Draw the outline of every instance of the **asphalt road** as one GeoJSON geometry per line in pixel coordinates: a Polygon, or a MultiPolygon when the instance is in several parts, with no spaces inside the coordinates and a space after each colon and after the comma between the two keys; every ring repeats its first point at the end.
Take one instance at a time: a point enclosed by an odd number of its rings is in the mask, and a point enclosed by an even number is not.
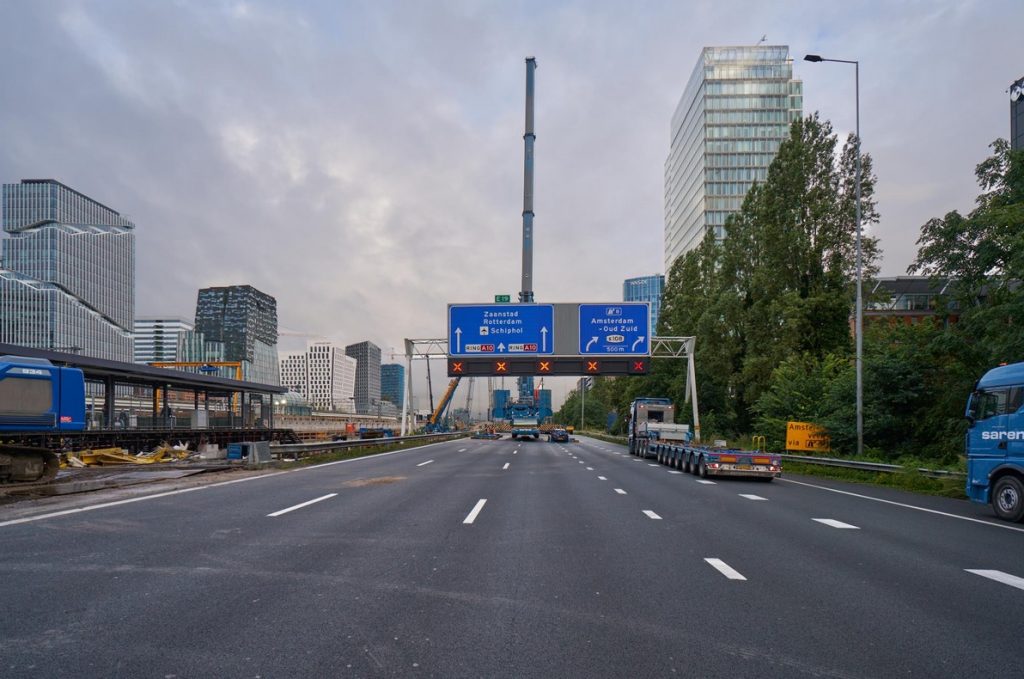
{"type": "Polygon", "coordinates": [[[448,677],[895,677],[1022,676],[1024,670],[1024,525],[998,523],[983,506],[798,476],[767,483],[725,479],[709,483],[630,456],[619,446],[592,440],[564,444],[467,439],[340,463],[110,501],[104,495],[28,514],[0,510],[0,677],[244,677],[425,676],[448,677]]]}

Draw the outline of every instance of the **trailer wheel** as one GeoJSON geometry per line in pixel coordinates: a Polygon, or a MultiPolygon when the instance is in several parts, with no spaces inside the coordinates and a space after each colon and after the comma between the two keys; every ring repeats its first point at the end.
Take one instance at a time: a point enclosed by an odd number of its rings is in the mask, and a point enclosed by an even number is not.
{"type": "Polygon", "coordinates": [[[1003,476],[996,481],[993,489],[991,502],[996,515],[1001,519],[1012,522],[1018,522],[1024,519],[1024,485],[1016,476],[1003,476]]]}
{"type": "Polygon", "coordinates": [[[698,461],[697,474],[700,478],[707,478],[708,474],[707,471],[707,467],[703,457],[700,457],[698,461]]]}
{"type": "Polygon", "coordinates": [[[689,455],[684,453],[682,457],[682,468],[685,473],[692,473],[692,470],[689,455]]]}

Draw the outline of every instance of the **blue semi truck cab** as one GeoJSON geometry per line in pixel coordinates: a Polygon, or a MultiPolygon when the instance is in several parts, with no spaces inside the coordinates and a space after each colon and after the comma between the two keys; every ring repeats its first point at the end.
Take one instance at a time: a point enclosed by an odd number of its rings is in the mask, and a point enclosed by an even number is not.
{"type": "Polygon", "coordinates": [[[990,503],[996,515],[1005,520],[1017,522],[1024,519],[1024,362],[997,367],[987,372],[977,383],[968,401],[965,415],[969,424],[965,445],[967,460],[966,493],[971,500],[980,503],[990,503]]]}

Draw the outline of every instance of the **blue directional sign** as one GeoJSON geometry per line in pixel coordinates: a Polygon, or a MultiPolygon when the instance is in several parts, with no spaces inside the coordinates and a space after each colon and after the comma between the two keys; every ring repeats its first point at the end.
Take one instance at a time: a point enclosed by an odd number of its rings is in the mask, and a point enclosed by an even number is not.
{"type": "Polygon", "coordinates": [[[650,355],[650,303],[639,303],[579,304],[579,353],[585,355],[650,355]]]}
{"type": "Polygon", "coordinates": [[[487,356],[549,354],[553,352],[554,315],[553,306],[549,304],[497,304],[493,305],[450,305],[448,311],[448,346],[450,355],[465,356],[487,356]]]}

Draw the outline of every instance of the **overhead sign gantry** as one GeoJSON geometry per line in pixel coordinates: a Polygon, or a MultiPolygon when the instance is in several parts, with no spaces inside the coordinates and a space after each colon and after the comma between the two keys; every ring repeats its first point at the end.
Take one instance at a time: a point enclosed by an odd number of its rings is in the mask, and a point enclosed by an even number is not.
{"type": "Polygon", "coordinates": [[[509,304],[451,304],[448,309],[448,376],[611,375],[646,374],[649,370],[651,343],[649,303],[605,303],[509,304]]]}

